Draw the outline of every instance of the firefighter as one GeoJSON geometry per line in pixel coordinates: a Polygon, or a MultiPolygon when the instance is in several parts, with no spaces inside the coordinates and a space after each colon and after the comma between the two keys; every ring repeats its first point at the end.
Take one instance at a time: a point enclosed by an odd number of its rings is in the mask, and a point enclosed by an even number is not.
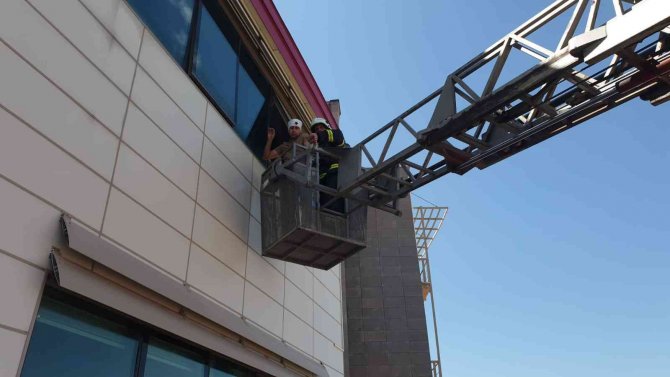
{"type": "Polygon", "coordinates": [[[263,155],[263,159],[269,161],[279,158],[286,162],[292,158],[292,154],[293,144],[296,143],[306,146],[308,143],[308,137],[302,130],[302,122],[298,119],[290,119],[287,124],[290,140],[281,144],[276,148],[271,150],[271,146],[276,134],[276,130],[273,128],[268,128],[266,142],[263,155]]]}
{"type": "MultiPolygon", "coordinates": [[[[310,128],[311,132],[310,137],[310,142],[317,145],[322,148],[327,147],[337,147],[341,148],[346,146],[343,134],[339,129],[333,129],[325,119],[316,117],[312,120],[310,128]]],[[[337,161],[329,157],[322,156],[319,161],[320,183],[325,186],[337,189],[337,185],[339,165],[337,161]]],[[[344,213],[344,198],[339,198],[325,208],[338,212],[344,213]]],[[[322,206],[333,198],[331,195],[321,193],[320,198],[320,203],[322,206]]]]}

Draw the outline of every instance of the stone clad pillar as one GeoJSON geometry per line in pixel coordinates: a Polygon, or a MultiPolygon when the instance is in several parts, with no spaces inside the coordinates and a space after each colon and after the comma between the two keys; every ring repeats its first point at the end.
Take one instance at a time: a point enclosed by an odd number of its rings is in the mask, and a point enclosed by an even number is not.
{"type": "Polygon", "coordinates": [[[328,100],[328,106],[334,118],[338,125],[339,125],[339,121],[341,113],[340,103],[339,99],[328,100]]]}
{"type": "Polygon", "coordinates": [[[357,377],[389,377],[393,376],[412,377],[431,377],[430,358],[424,305],[421,286],[410,199],[401,200],[400,207],[404,215],[399,217],[374,209],[368,209],[368,248],[345,261],[345,280],[346,332],[347,345],[345,351],[346,376],[357,377]]]}

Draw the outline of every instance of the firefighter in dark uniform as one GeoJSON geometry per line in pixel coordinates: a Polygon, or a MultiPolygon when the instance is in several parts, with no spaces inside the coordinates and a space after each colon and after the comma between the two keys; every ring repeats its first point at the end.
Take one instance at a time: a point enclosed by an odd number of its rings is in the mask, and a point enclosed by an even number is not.
{"type": "MultiPolygon", "coordinates": [[[[311,123],[311,142],[322,148],[335,147],[341,148],[346,146],[343,134],[339,129],[333,129],[325,119],[321,118],[314,118],[311,123]]],[[[320,183],[325,186],[337,189],[338,172],[339,166],[338,161],[326,156],[322,156],[319,161],[320,183]]],[[[329,205],[326,208],[337,212],[344,213],[344,199],[340,198],[329,205]]],[[[322,193],[320,196],[320,204],[323,205],[332,199],[331,195],[322,193]]]]}

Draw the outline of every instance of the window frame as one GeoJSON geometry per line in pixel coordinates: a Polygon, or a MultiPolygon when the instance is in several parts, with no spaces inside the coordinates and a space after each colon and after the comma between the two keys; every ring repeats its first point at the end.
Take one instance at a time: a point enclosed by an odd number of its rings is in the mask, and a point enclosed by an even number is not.
{"type": "MultiPolygon", "coordinates": [[[[137,320],[115,309],[108,307],[82,296],[75,295],[57,286],[50,280],[45,287],[40,304],[40,309],[45,298],[73,307],[124,327],[128,331],[127,335],[138,342],[133,373],[133,377],[144,377],[145,373],[149,345],[152,339],[167,343],[188,352],[197,357],[196,361],[201,362],[204,366],[204,373],[202,377],[209,377],[211,368],[221,365],[231,365],[240,369],[246,373],[245,377],[269,377],[271,376],[252,367],[172,334],[165,330],[137,320]]],[[[19,377],[23,375],[24,360],[19,377]]],[[[31,339],[28,339],[29,348],[31,339]]]]}
{"type": "MultiPolygon", "coordinates": [[[[252,154],[262,160],[262,150],[256,154],[252,143],[243,138],[234,130],[238,127],[236,122],[239,90],[240,67],[245,67],[247,73],[259,90],[265,97],[265,101],[258,115],[264,113],[265,118],[264,129],[275,128],[277,134],[271,147],[273,149],[290,139],[287,128],[282,127],[289,119],[285,106],[279,99],[270,81],[264,75],[263,71],[257,63],[254,56],[249,50],[244,41],[232,24],[223,25],[230,18],[215,0],[195,0],[194,7],[194,18],[192,18],[191,29],[187,51],[188,60],[185,72],[217,111],[222,115],[231,128],[235,131],[235,135],[242,141],[252,154]],[[201,15],[200,8],[204,6],[225,37],[229,40],[235,51],[237,61],[235,77],[235,114],[230,114],[224,110],[197,76],[194,69],[194,62],[200,29],[201,15]],[[276,109],[282,122],[275,127],[270,123],[272,108],[276,109]],[[259,78],[266,82],[259,83],[259,78]]],[[[254,128],[252,124],[249,134],[251,134],[254,128]]]]}
{"type": "MultiPolygon", "coordinates": [[[[261,111],[276,105],[284,123],[289,120],[283,106],[278,106],[280,102],[270,81],[264,75],[258,64],[232,23],[228,25],[221,25],[230,19],[218,2],[210,0],[194,0],[194,8],[185,56],[187,60],[182,66],[188,76],[233,129],[237,129],[237,114],[239,90],[239,70],[242,65],[259,90],[266,97],[261,111]],[[235,93],[234,113],[230,114],[222,108],[199,78],[195,75],[194,62],[200,29],[202,6],[206,9],[223,34],[234,48],[236,56],[235,93]],[[266,82],[258,83],[259,78],[266,82]]],[[[242,142],[251,150],[246,141],[235,132],[242,142]]],[[[266,128],[271,127],[268,116],[268,120],[265,124],[266,128]]]]}
{"type": "MultiPolygon", "coordinates": [[[[217,25],[221,29],[220,21],[222,9],[215,13],[203,2],[207,0],[195,0],[194,7],[194,15],[191,22],[191,29],[189,35],[189,40],[186,47],[187,49],[186,53],[187,59],[186,66],[182,66],[189,77],[196,85],[209,101],[224,118],[231,128],[235,129],[236,125],[235,121],[237,108],[238,82],[238,78],[240,61],[239,54],[241,42],[241,38],[236,34],[234,42],[229,40],[235,51],[236,57],[235,87],[234,113],[230,114],[222,108],[209,91],[196,75],[194,68],[194,62],[200,29],[201,13],[201,7],[205,7],[217,25]]],[[[225,38],[231,38],[223,29],[221,31],[225,38]]]]}
{"type": "MultiPolygon", "coordinates": [[[[255,153],[252,147],[255,143],[249,142],[238,133],[238,123],[237,125],[240,85],[240,67],[243,67],[265,100],[255,119],[265,116],[266,120],[263,125],[265,129],[272,127],[279,131],[273,143],[273,148],[285,141],[289,140],[288,132],[279,125],[270,125],[270,109],[275,106],[283,123],[287,123],[288,115],[285,109],[285,105],[280,102],[272,83],[253,51],[245,41],[228,11],[216,0],[193,0],[193,7],[183,61],[177,61],[167,49],[159,37],[153,32],[152,27],[143,20],[147,29],[153,33],[158,41],[172,59],[187,75],[209,102],[224,119],[239,138],[256,158],[262,159],[261,154],[255,153]],[[195,61],[202,17],[201,13],[203,6],[210,15],[223,35],[233,48],[236,60],[234,83],[234,100],[232,114],[226,111],[195,73],[195,61]]],[[[126,0],[130,8],[135,10],[130,0],[126,0]]],[[[251,126],[247,138],[251,134],[256,121],[251,126]]]]}

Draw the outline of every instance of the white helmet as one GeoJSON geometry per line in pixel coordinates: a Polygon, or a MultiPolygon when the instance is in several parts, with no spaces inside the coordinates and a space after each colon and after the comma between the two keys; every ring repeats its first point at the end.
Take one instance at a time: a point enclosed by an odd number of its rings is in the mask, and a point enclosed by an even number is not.
{"type": "Polygon", "coordinates": [[[317,117],[313,119],[311,123],[310,128],[312,131],[313,132],[316,125],[320,124],[324,125],[327,129],[332,129],[330,125],[327,121],[326,119],[317,117]]]}
{"type": "Polygon", "coordinates": [[[288,128],[295,127],[302,128],[302,122],[298,119],[292,119],[288,121],[287,126],[288,128]]]}

